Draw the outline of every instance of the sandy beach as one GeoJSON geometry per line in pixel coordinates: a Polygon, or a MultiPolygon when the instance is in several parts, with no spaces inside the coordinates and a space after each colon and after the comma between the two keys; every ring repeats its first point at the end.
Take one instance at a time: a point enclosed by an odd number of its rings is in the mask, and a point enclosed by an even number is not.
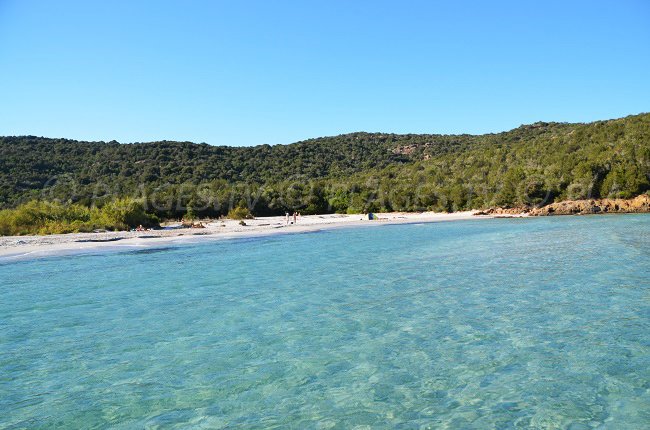
{"type": "Polygon", "coordinates": [[[167,244],[238,238],[269,235],[311,232],[326,229],[357,226],[374,226],[392,224],[435,222],[475,219],[488,219],[494,216],[475,216],[476,211],[467,211],[454,213],[436,213],[432,212],[414,213],[392,213],[374,214],[380,219],[368,220],[366,216],[359,214],[350,215],[344,214],[308,215],[299,217],[296,224],[287,224],[285,216],[262,217],[245,221],[246,225],[240,225],[239,221],[226,219],[222,220],[203,221],[204,228],[185,228],[142,231],[127,231],[92,233],[76,233],[40,236],[0,236],[0,261],[7,261],[39,257],[56,254],[77,254],[100,249],[121,250],[135,249],[167,244]]]}

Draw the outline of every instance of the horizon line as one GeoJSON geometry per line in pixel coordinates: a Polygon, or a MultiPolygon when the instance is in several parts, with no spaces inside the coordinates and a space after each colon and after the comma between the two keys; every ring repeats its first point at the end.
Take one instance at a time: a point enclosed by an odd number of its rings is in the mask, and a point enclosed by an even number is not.
{"type": "Polygon", "coordinates": [[[83,143],[95,143],[129,145],[161,143],[161,142],[188,143],[196,145],[206,145],[216,147],[239,148],[253,148],[263,146],[288,146],[296,144],[305,143],[316,140],[325,139],[358,134],[381,135],[406,136],[410,135],[423,136],[471,136],[475,137],[501,134],[511,132],[519,128],[539,124],[582,125],[626,119],[630,117],[641,116],[650,114],[650,110],[617,117],[583,122],[553,121],[545,121],[539,120],[531,123],[527,123],[505,130],[475,134],[473,133],[401,133],[377,131],[372,132],[368,131],[354,131],[308,138],[288,143],[267,144],[263,143],[247,145],[232,145],[214,144],[203,141],[199,142],[187,140],[169,140],[167,139],[157,140],[122,142],[114,139],[108,140],[88,140],[65,137],[53,137],[33,135],[31,134],[0,135],[0,138],[35,138],[55,140],[65,140],[83,143]]]}

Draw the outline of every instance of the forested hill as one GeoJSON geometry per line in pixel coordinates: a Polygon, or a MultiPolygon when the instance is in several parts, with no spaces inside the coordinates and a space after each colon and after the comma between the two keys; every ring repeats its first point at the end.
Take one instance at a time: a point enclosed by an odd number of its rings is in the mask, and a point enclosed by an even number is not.
{"type": "Polygon", "coordinates": [[[89,142],[28,136],[0,137],[0,208],[12,207],[32,199],[55,199],[91,205],[118,196],[133,196],[150,200],[150,206],[160,216],[180,216],[190,205],[201,214],[213,216],[225,213],[227,206],[247,204],[257,214],[279,213],[291,209],[301,209],[306,212],[402,210],[454,210],[499,205],[534,204],[569,198],[600,197],[630,197],[650,190],[650,113],[619,119],[584,124],[536,123],[498,134],[475,135],[404,135],[377,133],[356,133],[309,140],[288,145],[245,147],[233,147],[166,141],[146,143],[89,142]]]}
{"type": "Polygon", "coordinates": [[[187,142],[164,141],[145,143],[121,144],[117,142],[88,142],[27,136],[0,138],[2,153],[2,172],[8,174],[24,184],[36,184],[41,188],[52,175],[71,174],[84,181],[109,178],[113,179],[130,178],[145,182],[163,181],[175,183],[192,182],[197,183],[218,179],[233,181],[276,181],[302,174],[309,178],[321,178],[329,176],[343,176],[372,169],[407,163],[433,156],[470,149],[480,143],[510,143],[533,138],[565,129],[567,124],[540,123],[503,133],[480,136],[462,135],[404,135],[373,133],[356,133],[313,139],[287,145],[245,147],[217,146],[187,142]]]}

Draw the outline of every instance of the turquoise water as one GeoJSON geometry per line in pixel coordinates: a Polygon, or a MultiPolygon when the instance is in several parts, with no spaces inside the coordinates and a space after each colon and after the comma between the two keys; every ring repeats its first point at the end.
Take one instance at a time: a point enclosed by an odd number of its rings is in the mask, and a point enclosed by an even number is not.
{"type": "Polygon", "coordinates": [[[0,264],[0,428],[314,428],[394,428],[403,429],[436,428],[642,429],[650,427],[650,215],[630,215],[472,221],[350,229],[114,253],[50,258],[0,264]]]}

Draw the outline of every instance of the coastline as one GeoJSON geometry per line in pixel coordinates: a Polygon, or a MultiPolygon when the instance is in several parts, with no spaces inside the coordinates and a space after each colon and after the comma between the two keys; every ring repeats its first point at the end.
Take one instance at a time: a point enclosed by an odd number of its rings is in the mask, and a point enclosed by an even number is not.
{"type": "Polygon", "coordinates": [[[95,233],[74,233],[39,236],[0,236],[0,262],[6,262],[57,255],[72,255],[101,250],[134,250],[163,245],[188,243],[275,235],[313,232],[338,228],[420,223],[428,223],[477,219],[491,219],[496,217],[491,215],[477,215],[478,211],[467,211],[451,213],[424,212],[420,213],[380,213],[377,220],[369,220],[362,214],[343,214],[309,215],[301,216],[295,224],[286,224],[285,216],[261,217],[245,221],[247,226],[240,225],[238,220],[215,220],[204,223],[205,228],[188,228],[168,230],[132,231],[122,231],[95,233]]]}

